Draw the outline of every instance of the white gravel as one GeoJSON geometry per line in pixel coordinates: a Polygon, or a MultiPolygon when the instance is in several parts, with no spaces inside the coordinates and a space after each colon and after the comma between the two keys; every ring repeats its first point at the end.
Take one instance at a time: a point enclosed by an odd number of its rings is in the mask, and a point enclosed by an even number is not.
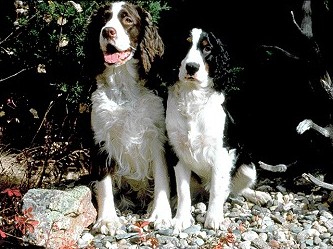
{"type": "Polygon", "coordinates": [[[251,249],[267,249],[271,248],[282,249],[303,249],[307,248],[318,249],[333,249],[333,219],[332,210],[333,194],[329,191],[317,188],[310,184],[303,183],[297,187],[303,191],[295,190],[288,190],[283,184],[283,180],[279,179],[265,180],[256,184],[256,189],[270,193],[272,200],[265,205],[261,205],[249,202],[242,197],[230,197],[224,205],[225,215],[225,229],[216,231],[204,229],[202,223],[207,207],[205,202],[193,203],[193,215],[196,219],[196,224],[177,235],[173,235],[171,229],[156,231],[147,227],[140,233],[133,231],[133,221],[142,217],[135,214],[128,214],[122,218],[128,222],[116,236],[106,236],[99,234],[92,234],[88,231],[84,232],[79,242],[81,248],[94,248],[105,249],[118,248],[123,249],[150,248],[171,249],[175,248],[198,249],[226,249],[230,248],[251,249]]]}

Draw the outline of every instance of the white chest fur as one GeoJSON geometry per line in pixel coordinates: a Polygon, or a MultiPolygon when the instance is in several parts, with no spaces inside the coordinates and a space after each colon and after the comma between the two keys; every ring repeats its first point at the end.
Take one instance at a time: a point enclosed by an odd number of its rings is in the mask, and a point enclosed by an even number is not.
{"type": "Polygon", "coordinates": [[[164,107],[163,109],[162,99],[144,87],[138,80],[136,75],[130,69],[125,70],[126,65],[122,65],[118,67],[106,69],[103,74],[97,77],[98,88],[92,95],[92,113],[91,118],[95,141],[97,143],[105,142],[104,148],[108,153],[110,158],[114,158],[118,163],[118,174],[132,179],[139,180],[151,176],[152,172],[151,163],[154,149],[162,150],[165,137],[164,107]]]}
{"type": "Polygon", "coordinates": [[[208,177],[212,166],[216,157],[216,153],[220,153],[220,151],[223,147],[223,138],[225,121],[226,115],[222,106],[224,99],[224,95],[213,91],[212,89],[193,89],[187,86],[177,84],[169,89],[168,106],[166,116],[166,125],[170,141],[180,160],[184,160],[185,164],[189,166],[195,172],[199,175],[208,177]]]}

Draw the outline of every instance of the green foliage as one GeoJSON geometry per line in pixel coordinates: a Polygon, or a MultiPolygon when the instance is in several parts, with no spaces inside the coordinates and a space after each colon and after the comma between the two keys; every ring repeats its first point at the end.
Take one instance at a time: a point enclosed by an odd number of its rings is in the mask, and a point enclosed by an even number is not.
{"type": "Polygon", "coordinates": [[[80,82],[75,82],[75,84],[71,86],[65,83],[61,83],[59,88],[62,92],[67,94],[67,101],[71,103],[75,103],[79,98],[80,100],[81,95],[84,93],[84,89],[80,82]]]}
{"type": "MultiPolygon", "coordinates": [[[[106,0],[80,0],[76,1],[44,0],[29,0],[21,1],[9,0],[2,5],[1,10],[0,22],[2,26],[0,30],[0,143],[9,143],[17,149],[33,143],[43,142],[43,139],[51,127],[54,132],[54,136],[67,132],[72,134],[76,132],[76,122],[89,111],[90,89],[94,83],[88,83],[83,71],[85,56],[84,46],[87,26],[91,15],[101,5],[105,4],[106,0]],[[27,133],[26,130],[38,132],[34,136],[32,132],[27,133]]],[[[142,1],[129,0],[141,6],[150,12],[155,23],[159,20],[161,12],[169,9],[166,3],[155,0],[142,1]]]]}
{"type": "MultiPolygon", "coordinates": [[[[101,0],[95,1],[84,0],[75,2],[73,1],[51,1],[31,0],[16,4],[15,8],[17,13],[16,19],[11,22],[13,25],[11,34],[5,34],[6,39],[0,37],[0,59],[5,56],[10,58],[12,68],[27,70],[31,70],[44,75],[50,85],[56,86],[59,91],[64,91],[68,94],[73,94],[67,100],[78,101],[79,97],[82,93],[82,87],[78,86],[83,83],[81,77],[84,54],[83,48],[85,37],[85,29],[90,16],[92,12],[106,2],[101,0]]],[[[169,9],[166,3],[162,4],[160,1],[152,0],[147,1],[132,1],[142,6],[151,12],[154,22],[157,22],[160,17],[160,12],[169,9]]],[[[8,75],[0,74],[0,79],[8,75]]]]}
{"type": "Polygon", "coordinates": [[[144,1],[138,0],[136,3],[149,11],[152,16],[153,20],[154,23],[158,23],[160,16],[161,11],[165,11],[170,10],[170,5],[169,7],[167,3],[161,3],[160,1],[152,0],[144,1]]]}

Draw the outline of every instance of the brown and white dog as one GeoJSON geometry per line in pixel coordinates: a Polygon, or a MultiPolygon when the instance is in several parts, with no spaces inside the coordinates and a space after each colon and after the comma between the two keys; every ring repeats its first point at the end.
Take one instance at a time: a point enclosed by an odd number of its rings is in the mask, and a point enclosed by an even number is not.
{"type": "Polygon", "coordinates": [[[137,192],[136,202],[141,202],[143,197],[153,192],[153,203],[149,221],[154,222],[155,229],[170,226],[172,218],[169,200],[169,181],[164,151],[164,145],[166,141],[165,122],[165,111],[162,98],[146,87],[148,80],[154,79],[151,74],[152,66],[164,54],[164,45],[156,27],[153,23],[150,14],[141,7],[127,2],[121,1],[106,4],[100,7],[92,16],[87,31],[87,55],[92,67],[88,70],[93,70],[96,75],[97,88],[91,95],[92,105],[91,122],[93,131],[97,157],[92,159],[92,166],[93,175],[99,176],[96,186],[98,210],[97,220],[93,228],[105,234],[114,234],[121,224],[116,212],[114,197],[114,186],[120,188],[129,186],[131,192],[137,192]]]}
{"type": "Polygon", "coordinates": [[[237,158],[239,154],[235,148],[230,148],[225,139],[226,134],[225,130],[231,123],[225,107],[225,91],[228,85],[229,56],[222,42],[211,33],[197,28],[193,28],[188,39],[188,48],[179,68],[179,79],[169,90],[166,114],[166,125],[169,141],[179,159],[175,169],[178,201],[176,214],[173,220],[174,224],[174,232],[177,233],[192,225],[194,220],[191,213],[191,174],[194,173],[201,178],[202,182],[209,194],[209,202],[204,224],[206,228],[218,229],[223,228],[224,213],[223,206],[230,192],[243,195],[250,200],[261,203],[267,202],[270,198],[269,194],[257,191],[250,188],[256,182],[256,170],[253,164],[240,164],[237,158]]]}

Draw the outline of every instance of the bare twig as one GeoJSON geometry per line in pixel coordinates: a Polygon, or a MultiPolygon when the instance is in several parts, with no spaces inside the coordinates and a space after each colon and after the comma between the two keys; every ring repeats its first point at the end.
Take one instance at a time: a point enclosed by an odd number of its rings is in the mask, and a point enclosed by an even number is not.
{"type": "Polygon", "coordinates": [[[14,77],[20,74],[20,73],[24,73],[23,72],[31,69],[35,67],[29,67],[27,68],[21,69],[21,70],[5,78],[1,79],[0,78],[0,82],[2,82],[14,77]]]}
{"type": "Polygon", "coordinates": [[[287,165],[283,164],[272,165],[264,163],[264,162],[259,161],[259,163],[258,161],[260,167],[265,170],[273,172],[286,172],[287,168],[287,165]]]}
{"type": "Polygon", "coordinates": [[[36,181],[35,187],[40,188],[42,184],[44,176],[45,176],[46,169],[48,165],[48,161],[50,153],[50,149],[47,145],[47,151],[45,157],[44,163],[43,163],[41,172],[38,177],[36,181]]]}
{"type": "Polygon", "coordinates": [[[294,13],[295,12],[291,11],[291,14],[293,22],[300,32],[303,33],[301,28],[298,24],[295,19],[294,13]]]}
{"type": "MultiPolygon", "coordinates": [[[[0,41],[0,45],[7,41],[8,40],[24,27],[27,27],[25,26],[21,26],[17,28],[6,37],[2,40],[0,41]]],[[[28,23],[37,16],[37,13],[35,14],[28,19],[27,23],[28,23]]]]}
{"type": "Polygon", "coordinates": [[[303,173],[302,176],[304,178],[308,181],[313,183],[318,186],[329,190],[333,190],[333,184],[330,184],[322,181],[318,179],[312,175],[308,173],[303,173]]]}
{"type": "MultiPolygon", "coordinates": [[[[27,26],[21,26],[16,29],[16,30],[12,32],[8,35],[2,40],[0,40],[0,45],[4,43],[8,40],[15,35],[19,36],[18,31],[22,32],[21,31],[21,29],[27,26]]],[[[35,67],[33,66],[34,67],[30,67],[22,69],[16,73],[13,74],[5,78],[1,79],[0,78],[0,82],[6,81],[7,80],[16,76],[23,72],[31,69],[35,67]]],[[[35,14],[29,18],[27,22],[28,23],[38,15],[36,14],[35,14]]]]}
{"type": "Polygon", "coordinates": [[[297,60],[301,59],[299,57],[294,55],[283,49],[277,46],[266,45],[262,45],[262,47],[266,48],[273,49],[277,50],[281,52],[288,57],[292,58],[293,59],[297,60]]]}
{"type": "Polygon", "coordinates": [[[51,101],[45,113],[41,123],[37,131],[32,140],[30,144],[30,148],[33,144],[33,142],[34,142],[37,135],[41,129],[46,120],[46,118],[52,107],[54,106],[55,102],[53,101],[51,101]]]}

